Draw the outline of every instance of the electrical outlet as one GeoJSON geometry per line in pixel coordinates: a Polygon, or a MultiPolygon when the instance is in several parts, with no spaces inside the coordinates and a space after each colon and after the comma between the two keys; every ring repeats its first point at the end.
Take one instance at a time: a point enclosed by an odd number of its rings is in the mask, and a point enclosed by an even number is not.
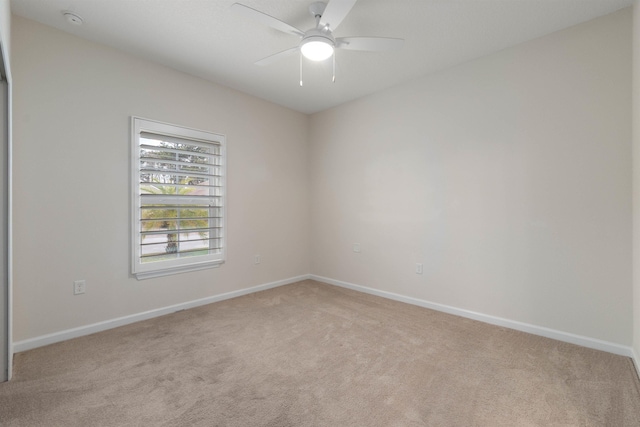
{"type": "Polygon", "coordinates": [[[421,263],[416,263],[416,268],[415,270],[416,274],[423,274],[423,264],[421,263]]]}
{"type": "Polygon", "coordinates": [[[353,246],[353,252],[358,253],[362,252],[361,251],[361,248],[359,243],[354,243],[353,246]]]}
{"type": "Polygon", "coordinates": [[[261,262],[261,255],[257,254],[259,255],[255,255],[254,262],[254,264],[260,264],[261,262]]]}
{"type": "Polygon", "coordinates": [[[77,280],[75,281],[74,282],[74,295],[84,294],[86,290],[86,281],[84,280],[77,280]]]}

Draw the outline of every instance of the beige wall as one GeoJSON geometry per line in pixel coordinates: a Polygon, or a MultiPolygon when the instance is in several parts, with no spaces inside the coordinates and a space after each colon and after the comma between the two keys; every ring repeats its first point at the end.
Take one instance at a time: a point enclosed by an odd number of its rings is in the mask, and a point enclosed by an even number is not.
{"type": "Polygon", "coordinates": [[[15,16],[13,21],[14,121],[14,340],[18,341],[68,329],[309,273],[307,138],[308,117],[284,108],[66,34],[15,16]],[[228,262],[221,268],[140,281],[130,277],[129,206],[130,135],[129,119],[133,115],[226,134],[228,146],[228,262]],[[76,297],[72,294],[73,279],[87,279],[87,294],[76,297]],[[254,254],[262,254],[262,264],[254,266],[254,254]]]}
{"type": "Polygon", "coordinates": [[[489,315],[629,346],[632,340],[631,233],[631,13],[628,9],[312,116],[310,135],[311,150],[312,274],[489,315]],[[424,263],[424,275],[415,275],[415,263],[424,263]],[[352,252],[352,243],[361,243],[361,254],[352,252]]]}
{"type": "Polygon", "coordinates": [[[309,273],[503,318],[625,345],[632,343],[631,64],[631,11],[627,10],[500,52],[310,117],[80,39],[16,16],[13,21],[14,129],[14,341],[18,341],[309,273]],[[222,268],[141,281],[129,277],[129,118],[131,114],[227,134],[229,181],[228,262],[222,268]],[[87,295],[72,296],[72,281],[87,279],[87,295]],[[253,254],[262,254],[262,265],[253,266],[253,254]],[[417,262],[424,263],[424,275],[414,274],[417,262]],[[352,253],[352,243],[361,243],[362,253],[352,253]]]}

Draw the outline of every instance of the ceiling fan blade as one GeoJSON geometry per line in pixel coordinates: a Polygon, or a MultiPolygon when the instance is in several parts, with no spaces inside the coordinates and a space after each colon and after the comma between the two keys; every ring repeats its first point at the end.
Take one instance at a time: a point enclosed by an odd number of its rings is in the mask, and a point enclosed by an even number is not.
{"type": "Polygon", "coordinates": [[[320,23],[322,27],[329,25],[330,30],[333,31],[337,28],[350,11],[355,4],[357,0],[330,0],[325,9],[320,19],[320,23]]]}
{"type": "Polygon", "coordinates": [[[397,50],[403,47],[404,41],[405,40],[397,38],[375,37],[344,37],[336,39],[336,47],[341,49],[367,51],[380,51],[397,50]]]}
{"type": "Polygon", "coordinates": [[[292,55],[299,51],[299,47],[297,46],[277,53],[264,58],[254,63],[257,65],[265,66],[282,59],[292,55]]]}
{"type": "Polygon", "coordinates": [[[247,17],[255,20],[282,32],[295,35],[300,37],[304,36],[304,32],[276,18],[252,8],[239,3],[234,3],[231,7],[233,10],[247,17]]]}

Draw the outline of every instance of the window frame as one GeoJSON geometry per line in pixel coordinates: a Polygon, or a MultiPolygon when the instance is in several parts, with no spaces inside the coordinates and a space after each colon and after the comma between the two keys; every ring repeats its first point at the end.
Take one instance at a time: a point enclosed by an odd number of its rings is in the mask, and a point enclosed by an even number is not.
{"type": "Polygon", "coordinates": [[[227,180],[226,155],[226,139],[224,135],[143,118],[131,116],[131,178],[130,182],[131,204],[131,274],[139,280],[144,279],[180,273],[218,267],[226,261],[226,184],[227,180]],[[219,254],[209,254],[145,263],[141,263],[141,212],[142,198],[140,194],[140,138],[142,133],[149,133],[193,141],[199,143],[207,143],[220,146],[221,192],[221,204],[222,218],[219,225],[221,232],[221,250],[219,254]]]}

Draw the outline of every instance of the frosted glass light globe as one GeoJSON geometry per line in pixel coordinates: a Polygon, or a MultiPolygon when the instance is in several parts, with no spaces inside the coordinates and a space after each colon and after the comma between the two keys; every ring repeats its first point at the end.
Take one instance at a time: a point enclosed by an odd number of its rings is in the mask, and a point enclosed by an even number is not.
{"type": "Polygon", "coordinates": [[[314,61],[320,61],[324,60],[328,58],[333,54],[334,50],[333,46],[329,43],[327,39],[322,37],[310,37],[302,44],[301,49],[302,54],[308,59],[314,61]]]}

